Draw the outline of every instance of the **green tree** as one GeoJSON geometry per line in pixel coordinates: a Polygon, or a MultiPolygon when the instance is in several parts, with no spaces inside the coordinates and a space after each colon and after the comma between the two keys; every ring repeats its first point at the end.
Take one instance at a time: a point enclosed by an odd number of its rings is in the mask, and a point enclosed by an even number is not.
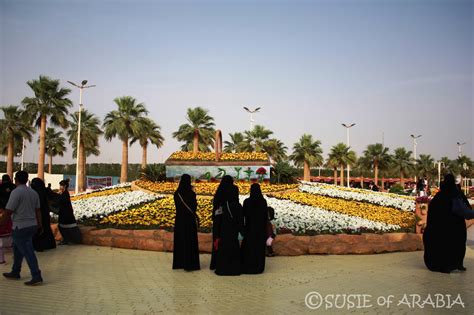
{"type": "Polygon", "coordinates": [[[287,148],[283,142],[277,139],[269,139],[263,143],[265,153],[266,151],[272,160],[273,161],[278,162],[283,160],[286,159],[287,155],[286,156],[287,148]]]}
{"type": "Polygon", "coordinates": [[[179,141],[185,142],[181,148],[184,151],[191,151],[191,148],[195,154],[200,151],[207,152],[214,146],[215,130],[214,118],[209,115],[209,111],[200,107],[188,108],[186,120],[189,122],[181,125],[178,130],[171,135],[179,141]]]}
{"type": "Polygon", "coordinates": [[[333,171],[334,185],[337,185],[337,179],[338,181],[337,174],[337,168],[339,165],[338,161],[333,156],[329,155],[326,161],[325,166],[328,168],[332,169],[333,171]]]}
{"type": "MultiPolygon", "coordinates": [[[[79,161],[77,161],[79,166],[78,173],[78,191],[84,191],[86,183],[87,170],[86,169],[86,160],[88,156],[93,155],[97,156],[100,154],[99,145],[99,136],[103,134],[103,132],[100,127],[100,119],[95,115],[87,110],[81,110],[81,128],[80,142],[79,146],[80,150],[79,161]]],[[[76,112],[70,115],[70,127],[66,133],[73,148],[73,158],[77,158],[77,145],[78,123],[78,116],[79,112],[76,112]]]]}
{"type": "Polygon", "coordinates": [[[0,120],[0,130],[2,130],[2,138],[4,138],[3,142],[7,145],[7,174],[13,179],[13,167],[15,151],[15,143],[19,143],[21,152],[22,139],[24,138],[31,142],[33,130],[24,112],[17,106],[11,105],[0,108],[2,110],[4,118],[0,120]]]}
{"type": "Polygon", "coordinates": [[[420,154],[418,159],[417,162],[416,168],[418,175],[427,178],[428,182],[430,182],[431,177],[436,174],[437,171],[434,165],[435,161],[431,156],[432,155],[420,154]]]}
{"type": "Polygon", "coordinates": [[[284,161],[280,160],[270,169],[273,174],[272,178],[275,179],[278,184],[283,183],[293,183],[297,174],[298,173],[296,169],[290,165],[288,161],[284,161]]]}
{"type": "Polygon", "coordinates": [[[305,181],[310,181],[310,166],[318,166],[322,164],[323,160],[322,154],[321,143],[319,140],[313,141],[313,136],[305,134],[300,138],[299,142],[295,143],[293,147],[293,152],[290,156],[290,159],[299,167],[303,166],[304,170],[304,175],[303,177],[305,181]]]}
{"type": "MultiPolygon", "coordinates": [[[[53,157],[58,156],[63,156],[66,150],[65,143],[65,139],[60,131],[56,132],[55,128],[47,128],[46,133],[45,139],[46,151],[49,159],[48,166],[48,173],[51,174],[52,172],[52,165],[53,157]]],[[[38,141],[39,143],[39,138],[38,141]]]]}
{"type": "Polygon", "coordinates": [[[391,161],[391,157],[389,153],[389,148],[384,146],[380,143],[375,143],[377,144],[368,145],[366,150],[364,152],[364,160],[362,161],[370,162],[374,170],[374,183],[378,186],[378,174],[380,169],[384,169],[388,167],[391,161]]]}
{"type": "Polygon", "coordinates": [[[110,112],[105,116],[103,127],[105,131],[105,139],[110,142],[114,137],[118,137],[122,142],[122,156],[120,181],[125,183],[128,179],[128,159],[129,139],[140,134],[143,128],[142,127],[145,119],[144,115],[148,113],[143,103],[137,103],[136,99],[130,96],[124,96],[119,98],[115,98],[114,101],[119,108],[110,112]]]}
{"type": "Polygon", "coordinates": [[[412,156],[412,151],[407,151],[405,148],[401,147],[395,149],[392,161],[393,168],[397,170],[400,176],[400,182],[402,187],[404,187],[404,176],[409,176],[414,170],[414,160],[412,156]]]}
{"type": "Polygon", "coordinates": [[[236,132],[234,133],[229,133],[229,135],[231,139],[230,141],[224,141],[224,152],[229,153],[235,152],[234,153],[244,152],[245,149],[244,136],[241,132],[236,132]]]}
{"type": "Polygon", "coordinates": [[[349,164],[354,164],[356,161],[356,155],[354,151],[350,150],[350,147],[343,143],[339,143],[337,144],[331,148],[331,152],[329,154],[330,158],[332,158],[336,161],[340,168],[340,185],[344,187],[344,167],[348,165],[349,164]]]}
{"type": "Polygon", "coordinates": [[[265,149],[265,143],[271,138],[269,138],[273,133],[272,131],[267,129],[263,126],[259,125],[255,125],[253,129],[249,131],[245,131],[244,150],[247,152],[263,152],[265,149]]]}
{"type": "Polygon", "coordinates": [[[28,85],[34,93],[34,97],[25,97],[22,101],[26,111],[31,118],[31,122],[35,122],[40,131],[39,136],[39,142],[38,177],[44,180],[44,170],[46,147],[45,139],[46,135],[47,121],[49,117],[51,124],[65,128],[69,125],[66,117],[68,113],[68,108],[72,106],[72,102],[66,97],[72,90],[65,88],[60,88],[59,84],[59,80],[54,80],[46,76],[40,75],[38,80],[31,80],[27,82],[28,85]]]}
{"type": "Polygon", "coordinates": [[[149,144],[155,145],[158,149],[162,147],[164,142],[164,138],[161,134],[161,127],[152,120],[146,117],[142,126],[142,131],[137,135],[133,136],[131,143],[132,144],[138,141],[142,149],[142,158],[141,167],[144,171],[147,167],[147,150],[149,144]]]}

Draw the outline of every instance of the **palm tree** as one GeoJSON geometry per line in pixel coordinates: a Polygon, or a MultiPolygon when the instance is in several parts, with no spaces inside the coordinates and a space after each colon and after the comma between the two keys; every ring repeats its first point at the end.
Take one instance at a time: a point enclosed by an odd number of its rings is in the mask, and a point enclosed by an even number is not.
{"type": "MultiPolygon", "coordinates": [[[[81,110],[81,131],[79,149],[80,147],[79,153],[80,151],[79,161],[75,161],[79,164],[78,181],[78,191],[83,191],[85,187],[86,177],[86,158],[91,155],[98,156],[100,153],[99,148],[99,136],[103,134],[103,132],[100,127],[100,119],[92,113],[87,110],[81,110]]],[[[77,144],[78,122],[78,111],[70,115],[70,129],[66,132],[73,149],[73,158],[77,157],[77,144]]]]}
{"type": "Polygon", "coordinates": [[[432,155],[420,154],[418,159],[417,162],[416,168],[419,175],[428,179],[428,183],[430,181],[431,175],[432,177],[435,173],[434,158],[430,157],[432,155]]]}
{"type": "Polygon", "coordinates": [[[335,160],[339,166],[340,168],[340,185],[344,187],[344,167],[349,164],[354,164],[356,161],[356,155],[354,151],[350,150],[350,147],[343,143],[339,143],[334,146],[331,149],[329,156],[335,160]]]}
{"type": "Polygon", "coordinates": [[[264,150],[270,157],[274,162],[278,162],[283,160],[286,159],[286,155],[287,149],[283,142],[277,139],[269,139],[263,143],[264,150]]]}
{"type": "Polygon", "coordinates": [[[334,185],[337,185],[337,168],[339,165],[338,161],[333,157],[334,156],[329,155],[327,160],[326,163],[326,167],[331,168],[333,169],[334,185]]]}
{"type": "Polygon", "coordinates": [[[259,125],[255,125],[253,129],[249,131],[245,131],[245,151],[252,152],[263,152],[265,148],[265,142],[269,140],[269,138],[273,133],[272,131],[267,129],[263,126],[259,125]]]}
{"type": "Polygon", "coordinates": [[[459,171],[458,173],[460,173],[462,177],[469,177],[471,173],[473,166],[473,162],[469,157],[465,155],[460,155],[455,161],[456,164],[459,171]],[[464,169],[464,165],[468,166],[467,167],[467,169],[464,169]]]}
{"type": "Polygon", "coordinates": [[[368,145],[367,149],[364,151],[365,161],[370,161],[373,167],[374,171],[374,183],[378,186],[378,175],[379,169],[387,167],[391,161],[391,157],[389,153],[389,148],[384,146],[380,143],[375,143],[377,144],[368,145]]]}
{"type": "Polygon", "coordinates": [[[22,138],[24,138],[31,142],[31,136],[33,132],[33,129],[29,123],[28,119],[29,118],[25,116],[25,112],[21,110],[18,106],[10,105],[11,106],[0,107],[3,112],[4,118],[0,120],[0,130],[2,130],[2,135],[5,139],[7,144],[7,174],[13,179],[13,168],[15,149],[15,143],[22,143],[22,138]]]}
{"type": "MultiPolygon", "coordinates": [[[[65,143],[65,139],[62,135],[62,132],[58,132],[53,128],[47,128],[46,133],[45,139],[46,151],[49,159],[48,166],[48,173],[51,174],[52,172],[52,160],[54,156],[63,156],[66,150],[65,143]]],[[[39,138],[38,141],[39,143],[39,138]]]]}
{"type": "Polygon", "coordinates": [[[304,175],[303,179],[306,181],[310,181],[310,166],[318,166],[322,164],[323,160],[322,155],[321,143],[319,140],[313,141],[312,135],[305,134],[300,138],[299,142],[295,143],[293,147],[293,154],[289,156],[291,160],[293,160],[296,166],[301,167],[302,164],[304,168],[304,175]]]}
{"type": "Polygon", "coordinates": [[[297,174],[297,172],[294,167],[293,167],[286,161],[280,160],[273,166],[272,166],[271,170],[274,175],[277,179],[278,184],[282,182],[285,183],[292,183],[294,182],[294,178],[297,174]]]}
{"type": "Polygon", "coordinates": [[[46,76],[40,75],[38,80],[31,80],[27,82],[28,85],[32,90],[35,96],[33,97],[25,97],[22,101],[22,103],[25,107],[26,111],[30,116],[32,122],[36,121],[36,126],[40,128],[39,141],[38,177],[44,180],[44,167],[46,147],[45,141],[47,124],[48,117],[53,125],[65,128],[69,125],[66,117],[68,113],[68,108],[72,106],[72,102],[66,96],[72,91],[69,89],[59,87],[59,80],[54,80],[46,76]]]}
{"type": "Polygon", "coordinates": [[[181,148],[182,150],[187,151],[193,150],[194,154],[200,151],[209,152],[209,147],[213,147],[215,134],[214,123],[214,118],[208,115],[209,111],[200,107],[188,108],[186,120],[189,122],[181,125],[178,130],[171,135],[179,141],[184,141],[185,143],[181,148]]]}
{"type": "Polygon", "coordinates": [[[244,152],[244,135],[240,132],[236,132],[234,133],[229,133],[229,135],[231,139],[231,141],[224,141],[224,152],[228,153],[235,152],[235,153],[244,152]]]}
{"type": "Polygon", "coordinates": [[[408,151],[404,148],[400,147],[395,149],[394,154],[392,161],[392,163],[393,167],[397,170],[400,176],[400,183],[404,188],[404,175],[408,176],[414,169],[414,160],[412,156],[412,151],[408,151]]]}
{"type": "Polygon", "coordinates": [[[148,118],[145,118],[142,126],[143,130],[137,135],[133,137],[130,143],[132,146],[137,140],[142,148],[142,161],[141,166],[142,170],[145,170],[147,165],[147,149],[149,143],[156,146],[158,149],[162,147],[164,140],[163,136],[161,134],[161,127],[157,125],[154,121],[148,118]]]}
{"type": "Polygon", "coordinates": [[[129,139],[140,134],[142,131],[145,118],[144,116],[148,113],[143,103],[137,103],[136,99],[130,96],[126,96],[119,98],[115,98],[114,101],[118,106],[118,110],[110,111],[105,117],[103,127],[105,130],[105,138],[107,141],[111,141],[113,137],[118,136],[122,143],[122,160],[120,181],[125,183],[128,179],[128,153],[129,139]]]}

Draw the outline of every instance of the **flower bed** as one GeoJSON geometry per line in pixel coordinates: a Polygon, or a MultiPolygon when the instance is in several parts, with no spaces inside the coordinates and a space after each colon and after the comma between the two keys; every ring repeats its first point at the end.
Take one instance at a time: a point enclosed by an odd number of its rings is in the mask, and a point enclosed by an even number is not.
{"type": "Polygon", "coordinates": [[[415,211],[415,199],[412,197],[403,196],[395,194],[378,192],[373,192],[368,190],[347,188],[339,186],[324,184],[306,182],[302,182],[299,189],[303,192],[330,197],[365,202],[386,207],[391,207],[397,209],[411,212],[415,211]]]}
{"type": "Polygon", "coordinates": [[[123,193],[132,191],[131,190],[131,186],[123,188],[106,189],[108,190],[106,190],[89,192],[90,193],[76,195],[71,197],[71,201],[76,201],[84,199],[86,199],[94,197],[108,196],[123,193]]]}
{"type": "MultiPolygon", "coordinates": [[[[216,154],[213,152],[199,152],[195,153],[191,152],[178,151],[173,153],[168,159],[170,161],[216,161],[216,154]]],[[[245,152],[241,153],[222,153],[219,158],[220,161],[268,161],[268,156],[266,153],[252,152],[245,152]]]]}
{"type": "Polygon", "coordinates": [[[384,207],[372,204],[355,201],[351,201],[316,195],[304,192],[291,192],[287,193],[277,193],[273,195],[280,199],[287,199],[302,204],[349,215],[364,218],[373,221],[387,223],[385,224],[397,225],[404,229],[412,229],[415,225],[415,217],[414,213],[404,211],[400,211],[392,208],[384,207]]]}
{"type": "MultiPolygon", "coordinates": [[[[170,182],[158,182],[144,181],[140,180],[135,182],[135,185],[148,191],[156,193],[165,194],[171,194],[175,192],[178,186],[178,183],[170,182]]],[[[200,182],[194,184],[196,194],[200,195],[204,195],[213,196],[220,183],[214,182],[208,183],[204,182],[200,182]]],[[[263,193],[267,193],[274,192],[290,190],[299,188],[297,184],[284,184],[278,185],[263,183],[260,184],[263,193]]],[[[239,188],[239,193],[243,195],[249,194],[250,190],[251,183],[245,182],[236,182],[236,184],[239,188]]]]}

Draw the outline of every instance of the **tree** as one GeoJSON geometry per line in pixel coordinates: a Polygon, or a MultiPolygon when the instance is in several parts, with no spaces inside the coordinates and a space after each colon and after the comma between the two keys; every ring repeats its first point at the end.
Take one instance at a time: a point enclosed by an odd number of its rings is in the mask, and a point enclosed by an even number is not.
{"type": "Polygon", "coordinates": [[[344,187],[344,167],[349,164],[354,164],[356,161],[356,155],[354,151],[350,150],[350,147],[343,143],[339,143],[334,146],[331,149],[329,156],[335,160],[339,166],[340,168],[340,185],[344,187]]]}
{"type": "Polygon", "coordinates": [[[377,144],[368,145],[367,149],[364,152],[365,161],[369,162],[369,160],[372,165],[374,170],[374,183],[378,186],[378,177],[379,169],[383,169],[389,166],[391,161],[391,157],[389,153],[389,148],[385,147],[380,143],[375,143],[377,144]]]}
{"type": "Polygon", "coordinates": [[[326,163],[326,167],[334,169],[333,170],[334,185],[337,185],[337,168],[339,165],[338,161],[333,157],[333,156],[329,155],[327,160],[326,163]]]}
{"type": "Polygon", "coordinates": [[[420,154],[417,163],[416,167],[418,175],[419,175],[428,179],[428,182],[432,176],[436,173],[436,170],[434,164],[434,159],[428,154],[429,155],[424,154],[420,154]]]}
{"type": "Polygon", "coordinates": [[[53,125],[65,128],[69,125],[66,117],[68,113],[68,108],[72,106],[72,102],[66,97],[72,90],[59,87],[59,80],[54,80],[46,76],[40,75],[38,80],[31,80],[27,82],[28,86],[32,89],[35,97],[25,97],[22,101],[26,111],[30,117],[32,123],[35,122],[36,126],[40,128],[39,139],[38,177],[44,180],[44,170],[46,146],[45,142],[47,123],[48,117],[53,125]]]}
{"type": "MultiPolygon", "coordinates": [[[[47,128],[46,132],[45,139],[46,152],[49,158],[48,167],[48,173],[51,174],[52,172],[52,161],[54,156],[63,156],[66,150],[65,143],[65,139],[60,131],[56,132],[55,128],[47,128]]],[[[39,143],[39,138],[38,141],[39,143]]]]}
{"type": "Polygon", "coordinates": [[[244,147],[246,152],[263,152],[265,149],[265,143],[271,138],[269,138],[273,133],[272,131],[267,129],[263,126],[259,125],[255,125],[253,129],[249,131],[245,131],[245,138],[244,143],[245,143],[244,147]]]}
{"type": "Polygon", "coordinates": [[[103,127],[105,130],[105,139],[108,141],[117,136],[122,142],[122,156],[120,181],[125,183],[128,179],[128,157],[129,139],[140,134],[142,132],[145,116],[148,112],[143,103],[137,103],[136,99],[130,96],[124,96],[119,98],[115,98],[114,101],[118,107],[118,110],[113,110],[106,115],[104,120],[103,127]]]}
{"type": "Polygon", "coordinates": [[[163,136],[161,134],[161,127],[152,120],[148,118],[145,118],[142,127],[142,131],[137,135],[133,137],[130,144],[132,144],[138,141],[142,149],[142,161],[141,166],[142,170],[145,170],[147,166],[147,149],[149,143],[156,146],[158,149],[162,147],[164,140],[163,136]]]}
{"type": "Polygon", "coordinates": [[[455,162],[459,171],[457,172],[463,177],[470,177],[471,171],[472,173],[473,164],[474,164],[472,160],[467,156],[465,155],[461,155],[460,157],[459,155],[455,162]],[[467,166],[467,169],[464,169],[464,165],[467,166]]]}
{"type": "Polygon", "coordinates": [[[209,111],[200,107],[188,108],[186,120],[189,122],[181,125],[178,130],[171,135],[179,141],[185,141],[181,148],[184,151],[190,151],[191,147],[194,153],[201,151],[208,152],[214,145],[215,129],[214,118],[208,115],[209,111]]]}
{"type": "Polygon", "coordinates": [[[304,166],[304,180],[309,182],[310,178],[310,166],[317,166],[321,165],[323,161],[322,154],[321,143],[319,140],[313,141],[313,137],[311,135],[305,134],[300,138],[299,142],[295,143],[293,147],[293,152],[291,156],[290,154],[290,159],[294,161],[295,165],[299,167],[304,166]]]}
{"type": "MultiPolygon", "coordinates": [[[[79,167],[78,176],[78,191],[84,191],[86,184],[86,160],[88,156],[93,155],[97,156],[100,154],[99,145],[99,136],[103,134],[103,132],[100,127],[100,119],[92,113],[87,110],[81,110],[81,131],[79,149],[80,154],[78,163],[79,167]]],[[[66,132],[73,149],[73,158],[77,158],[77,145],[78,123],[78,116],[79,112],[76,112],[70,115],[70,129],[66,132]]]]}
{"type": "Polygon", "coordinates": [[[414,168],[414,160],[412,156],[412,151],[408,151],[404,148],[400,147],[395,149],[393,158],[392,163],[393,168],[397,170],[400,176],[400,183],[404,188],[404,176],[407,176],[413,172],[414,168]]]}
{"type": "Polygon", "coordinates": [[[245,147],[244,140],[244,135],[240,132],[237,132],[233,133],[229,133],[229,135],[231,139],[231,141],[224,141],[224,152],[229,153],[235,152],[234,153],[244,152],[245,147]]]}
{"type": "Polygon", "coordinates": [[[265,153],[266,151],[272,160],[273,161],[278,162],[284,160],[287,156],[286,157],[287,148],[282,141],[281,141],[277,139],[270,139],[263,143],[265,153]]]}
{"type": "Polygon", "coordinates": [[[278,184],[283,183],[293,183],[294,179],[297,174],[297,170],[292,167],[288,162],[289,161],[279,161],[271,168],[271,172],[273,173],[273,178],[276,178],[276,181],[278,184]]]}
{"type": "Polygon", "coordinates": [[[29,118],[25,116],[25,112],[21,110],[18,106],[10,105],[11,106],[0,107],[3,112],[4,118],[0,120],[0,130],[2,130],[2,137],[7,145],[7,174],[13,179],[13,167],[15,151],[15,143],[20,143],[22,146],[22,138],[24,138],[31,142],[32,132],[33,134],[33,129],[29,123],[28,119],[29,118]]]}

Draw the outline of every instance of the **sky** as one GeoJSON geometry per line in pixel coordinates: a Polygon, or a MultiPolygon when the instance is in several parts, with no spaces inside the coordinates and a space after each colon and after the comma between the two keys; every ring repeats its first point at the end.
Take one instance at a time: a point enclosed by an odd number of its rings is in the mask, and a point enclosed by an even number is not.
{"type": "MultiPolygon", "coordinates": [[[[164,147],[148,149],[148,162],[164,162],[172,152],[179,150],[180,145],[171,135],[184,121],[187,108],[199,106],[207,109],[227,141],[229,133],[249,129],[249,116],[242,107],[263,107],[255,116],[255,122],[273,131],[274,137],[283,140],[290,154],[294,143],[306,132],[321,141],[325,157],[335,143],[346,142],[346,131],[340,123],[356,123],[350,134],[350,145],[360,156],[368,144],[379,142],[393,150],[398,147],[414,150],[410,134],[423,135],[418,141],[417,154],[430,154],[437,159],[443,156],[456,158],[458,150],[456,142],[465,142],[463,153],[474,158],[473,47],[473,26],[474,2],[457,0],[343,0],[169,1],[132,1],[0,0],[0,105],[19,105],[24,97],[33,95],[26,82],[44,75],[60,80],[62,87],[68,87],[67,80],[78,82],[86,79],[97,87],[84,91],[83,106],[101,118],[116,107],[113,98],[130,95],[146,105],[150,117],[160,125],[165,141],[164,147]]],[[[101,138],[101,156],[88,158],[88,162],[121,162],[121,144],[118,139],[108,142],[101,138]]],[[[35,140],[27,146],[24,160],[38,162],[38,146],[35,140]]],[[[141,162],[141,148],[135,143],[130,149],[129,163],[141,162]]],[[[54,163],[70,163],[74,161],[70,148],[65,156],[55,158],[54,163]]],[[[74,88],[69,97],[77,111],[80,93],[74,88]]]]}

